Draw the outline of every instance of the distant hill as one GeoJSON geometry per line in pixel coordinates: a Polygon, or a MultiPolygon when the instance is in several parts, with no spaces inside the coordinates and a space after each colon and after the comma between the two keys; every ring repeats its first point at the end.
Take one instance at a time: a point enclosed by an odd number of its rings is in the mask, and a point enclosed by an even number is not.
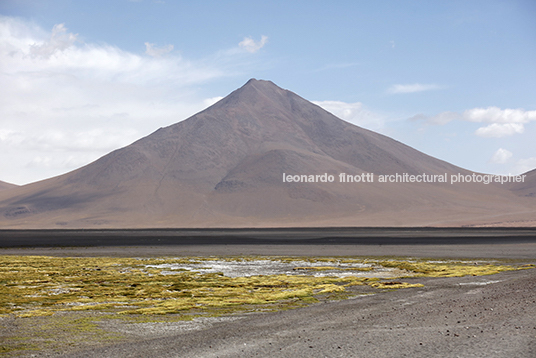
{"type": "Polygon", "coordinates": [[[523,196],[532,197],[536,198],[536,169],[523,174],[526,176],[523,182],[517,183],[510,186],[511,190],[518,195],[523,196]]]}
{"type": "Polygon", "coordinates": [[[17,185],[8,183],[6,182],[0,181],[0,191],[1,191],[14,188],[18,186],[17,185]]]}
{"type": "Polygon", "coordinates": [[[288,90],[282,89],[271,82],[252,79],[243,86],[207,109],[183,121],[157,131],[88,165],[67,174],[0,193],[0,227],[36,228],[53,227],[85,228],[98,227],[120,228],[151,227],[261,227],[288,226],[439,226],[475,224],[512,218],[534,217],[536,204],[533,198],[515,195],[505,186],[491,184],[409,183],[378,183],[378,176],[399,174],[418,175],[472,175],[469,171],[432,157],[390,138],[346,122],[288,90]],[[333,175],[334,182],[283,182],[284,175],[333,175]],[[374,183],[339,183],[340,173],[356,176],[375,174],[374,183]]]}

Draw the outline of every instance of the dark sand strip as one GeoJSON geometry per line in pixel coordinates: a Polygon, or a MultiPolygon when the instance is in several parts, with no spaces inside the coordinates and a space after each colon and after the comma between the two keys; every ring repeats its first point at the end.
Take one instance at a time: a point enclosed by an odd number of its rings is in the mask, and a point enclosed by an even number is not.
{"type": "Polygon", "coordinates": [[[200,245],[120,246],[45,248],[0,248],[0,255],[36,255],[74,257],[152,257],[175,256],[234,256],[241,255],[306,256],[395,256],[429,258],[487,258],[529,260],[536,260],[536,243],[515,243],[507,244],[427,245],[290,245],[200,245]]]}
{"type": "Polygon", "coordinates": [[[134,256],[138,257],[175,256],[278,255],[297,256],[403,256],[424,257],[536,259],[536,228],[295,228],[277,229],[170,229],[140,230],[0,230],[0,254],[71,256],[134,256]]]}
{"type": "Polygon", "coordinates": [[[166,229],[144,230],[0,230],[0,253],[24,255],[91,256],[181,256],[234,255],[280,255],[303,256],[386,256],[497,258],[530,259],[536,258],[536,228],[299,228],[277,229],[166,229]]]}
{"type": "Polygon", "coordinates": [[[0,247],[55,247],[78,246],[139,246],[170,245],[261,245],[265,244],[292,245],[330,244],[387,245],[417,245],[474,244],[509,243],[536,243],[536,228],[266,228],[264,229],[162,229],[120,230],[0,230],[0,247]]]}

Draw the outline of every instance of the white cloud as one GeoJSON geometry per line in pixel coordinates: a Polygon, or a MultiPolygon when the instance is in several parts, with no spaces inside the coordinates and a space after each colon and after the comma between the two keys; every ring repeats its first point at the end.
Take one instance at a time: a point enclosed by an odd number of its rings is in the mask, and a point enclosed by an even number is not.
{"type": "Polygon", "coordinates": [[[52,31],[46,31],[31,23],[10,17],[0,16],[0,152],[1,180],[22,184],[62,173],[105,154],[109,151],[128,144],[160,127],[175,123],[204,108],[203,98],[196,98],[191,88],[212,79],[224,76],[228,73],[217,65],[203,61],[191,62],[174,55],[160,56],[170,48],[157,48],[151,45],[148,49],[155,58],[124,51],[114,46],[83,43],[62,24],[54,26],[52,31]]]}
{"type": "Polygon", "coordinates": [[[146,50],[146,54],[153,57],[160,57],[166,54],[171,52],[174,48],[174,46],[173,45],[169,45],[161,47],[156,47],[155,44],[149,43],[150,42],[145,42],[146,50]]]}
{"type": "Polygon", "coordinates": [[[312,102],[338,117],[356,125],[364,127],[371,130],[379,131],[383,130],[385,122],[383,117],[379,114],[366,109],[361,102],[350,103],[339,101],[314,101],[312,102]]]}
{"type": "Polygon", "coordinates": [[[494,123],[487,126],[478,128],[475,132],[476,135],[483,137],[493,137],[497,138],[501,137],[508,136],[518,133],[524,133],[524,128],[523,124],[519,123],[505,123],[501,124],[497,123],[494,123]]]}
{"type": "Polygon", "coordinates": [[[247,52],[254,53],[261,49],[267,42],[268,38],[268,37],[263,35],[262,37],[261,35],[261,40],[257,42],[252,39],[254,38],[250,37],[245,37],[244,40],[239,43],[239,47],[247,51],[247,52]]]}
{"type": "Polygon", "coordinates": [[[476,134],[483,137],[502,137],[524,132],[524,124],[536,120],[536,111],[526,111],[522,109],[505,109],[503,110],[497,107],[490,107],[486,108],[477,108],[464,111],[462,115],[463,119],[473,122],[486,123],[490,123],[492,124],[477,129],[476,134]]]}
{"type": "Polygon", "coordinates": [[[490,107],[486,108],[477,108],[466,110],[460,114],[456,112],[443,112],[435,116],[427,116],[420,114],[410,118],[410,120],[423,120],[430,124],[443,125],[455,120],[461,120],[469,122],[482,123],[491,123],[476,129],[475,134],[482,137],[493,137],[497,138],[517,134],[523,133],[525,129],[524,124],[528,123],[531,121],[536,121],[536,111],[526,111],[522,109],[501,109],[497,107],[490,107]]]}
{"type": "Polygon", "coordinates": [[[499,164],[503,164],[507,163],[509,159],[513,156],[513,153],[505,149],[501,148],[499,148],[494,154],[491,159],[491,162],[494,163],[499,164]]]}
{"type": "Polygon", "coordinates": [[[64,24],[58,24],[53,27],[51,35],[49,39],[39,44],[35,44],[30,46],[30,54],[34,57],[39,57],[48,58],[57,52],[66,50],[74,44],[76,40],[78,35],[70,33],[67,33],[67,29],[65,28],[64,24]]]}
{"type": "Polygon", "coordinates": [[[477,108],[464,111],[463,115],[464,119],[474,122],[497,123],[527,123],[530,121],[536,120],[536,111],[526,111],[522,109],[506,109],[502,110],[497,107],[490,107],[486,108],[477,108]]]}
{"type": "Polygon", "coordinates": [[[417,83],[413,84],[405,84],[407,85],[398,84],[392,85],[387,91],[387,93],[392,94],[400,94],[420,92],[440,89],[441,87],[435,84],[422,84],[417,83]]]}

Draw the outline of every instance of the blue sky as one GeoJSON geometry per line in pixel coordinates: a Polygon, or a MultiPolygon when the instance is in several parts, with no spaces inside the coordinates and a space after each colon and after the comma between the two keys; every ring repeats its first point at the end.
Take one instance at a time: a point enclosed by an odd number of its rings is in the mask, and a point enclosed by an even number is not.
{"type": "Polygon", "coordinates": [[[21,184],[43,179],[73,170],[162,127],[183,120],[244,84],[250,78],[267,79],[320,105],[345,120],[390,136],[428,154],[465,168],[486,173],[517,174],[536,167],[536,1],[218,1],[124,0],[92,1],[58,0],[53,1],[3,0],[0,4],[0,180],[21,184]]]}

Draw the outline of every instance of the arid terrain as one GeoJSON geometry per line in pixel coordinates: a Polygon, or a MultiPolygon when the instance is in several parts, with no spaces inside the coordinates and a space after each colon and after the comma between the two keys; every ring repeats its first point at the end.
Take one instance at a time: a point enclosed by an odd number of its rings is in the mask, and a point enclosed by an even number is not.
{"type": "Polygon", "coordinates": [[[191,327],[183,327],[183,332],[171,334],[164,331],[164,337],[147,337],[142,329],[132,334],[137,337],[137,342],[117,345],[75,353],[65,357],[143,357],[148,355],[174,357],[368,357],[534,357],[536,353],[536,308],[534,292],[536,288],[536,275],[533,269],[520,272],[509,272],[487,277],[444,278],[424,280],[425,288],[413,288],[384,292],[342,301],[316,304],[305,308],[275,313],[257,314],[197,325],[194,321],[191,327]]]}
{"type": "Polygon", "coordinates": [[[12,189],[18,186],[8,183],[1,181],[0,182],[0,191],[6,190],[8,189],[12,189]]]}
{"type": "MultiPolygon", "coordinates": [[[[50,343],[37,350],[12,352],[11,356],[114,357],[143,357],[147,356],[188,357],[405,357],[533,357],[536,352],[536,306],[534,292],[536,288],[536,269],[529,268],[482,276],[448,277],[407,277],[396,281],[423,286],[395,289],[376,289],[366,286],[353,286],[346,288],[354,297],[341,300],[324,300],[299,308],[274,312],[235,313],[213,318],[197,318],[192,321],[176,321],[166,315],[147,321],[127,321],[107,318],[97,319],[97,327],[86,323],[81,332],[70,328],[57,336],[58,340],[68,339],[64,334],[87,335],[87,341],[53,348],[50,343]]],[[[6,248],[0,250],[0,255],[38,255],[56,257],[204,257],[208,258],[267,255],[279,257],[374,258],[381,260],[422,260],[440,263],[461,260],[470,266],[488,263],[521,267],[536,263],[536,244],[533,239],[515,243],[499,242],[484,244],[452,244],[376,245],[372,244],[324,245],[194,245],[118,247],[82,247],[6,248]]],[[[62,328],[68,317],[72,323],[76,316],[57,315],[29,318],[2,317],[4,338],[10,336],[17,326],[29,332],[42,332],[44,342],[48,340],[44,326],[51,325],[50,317],[56,317],[62,328]]],[[[95,315],[78,310],[78,322],[95,322],[95,315]]]]}
{"type": "Polygon", "coordinates": [[[432,157],[388,137],[348,123],[301,97],[270,82],[252,79],[243,86],[200,113],[170,126],[162,128],[126,147],[116,150],[85,166],[69,173],[42,181],[0,191],[0,227],[17,229],[70,228],[196,228],[248,227],[429,226],[499,225],[533,226],[536,211],[535,192],[536,171],[527,173],[524,183],[451,183],[448,179],[454,175],[477,175],[471,171],[432,157]],[[379,175],[440,175],[447,177],[447,182],[379,182],[379,175]],[[283,175],[333,175],[333,182],[283,182],[283,175]],[[339,182],[340,173],[362,178],[375,175],[374,182],[339,182]]]}

